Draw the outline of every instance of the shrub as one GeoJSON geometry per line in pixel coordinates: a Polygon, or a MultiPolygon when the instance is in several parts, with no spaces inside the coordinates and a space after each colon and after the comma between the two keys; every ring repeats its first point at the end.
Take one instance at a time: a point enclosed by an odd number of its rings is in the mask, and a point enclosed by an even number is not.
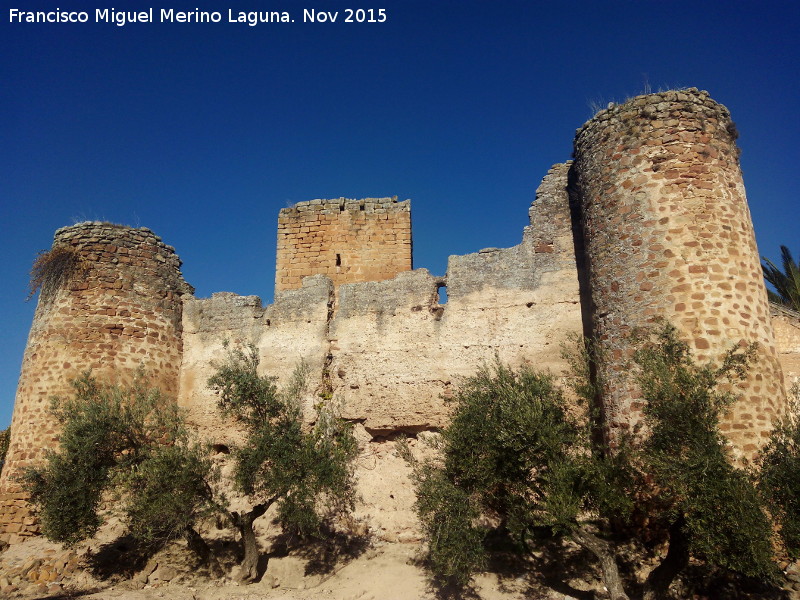
{"type": "Polygon", "coordinates": [[[52,293],[69,280],[79,270],[81,262],[79,254],[74,248],[67,246],[56,246],[50,250],[39,252],[30,270],[28,298],[29,301],[41,288],[43,295],[52,293]]]}
{"type": "Polygon", "coordinates": [[[800,557],[800,388],[796,384],[792,391],[793,398],[787,415],[777,421],[768,442],[761,452],[758,461],[760,467],[759,480],[759,488],[763,495],[771,513],[780,526],[780,536],[790,557],[796,559],[800,557]]]}
{"type": "Polygon", "coordinates": [[[229,349],[226,361],[218,366],[208,385],[219,394],[218,404],[223,414],[231,416],[243,426],[246,436],[244,443],[234,450],[236,487],[252,502],[248,512],[230,513],[242,537],[244,558],[241,564],[240,579],[248,582],[257,576],[258,549],[252,524],[277,502],[279,520],[285,530],[300,535],[315,535],[324,517],[352,509],[353,461],[357,453],[357,445],[349,424],[334,414],[330,407],[319,403],[315,406],[316,419],[310,428],[304,426],[302,416],[302,397],[307,387],[308,367],[302,363],[295,371],[288,386],[283,391],[277,388],[274,377],[260,376],[257,371],[259,363],[257,350],[252,346],[245,349],[229,349]]]}
{"type": "MultiPolygon", "coordinates": [[[[770,526],[749,476],[731,463],[729,445],[719,430],[719,420],[735,398],[729,386],[743,376],[754,348],[730,350],[719,365],[697,365],[674,328],[666,324],[650,335],[641,335],[632,367],[644,397],[644,427],[634,436],[623,436],[613,452],[599,444],[593,432],[595,412],[589,407],[580,419],[574,418],[552,376],[523,369],[516,371],[498,363],[465,380],[455,395],[452,421],[442,432],[439,457],[416,463],[406,447],[405,454],[412,463],[417,492],[416,507],[429,545],[429,565],[435,576],[463,586],[485,562],[484,539],[491,528],[505,532],[521,551],[541,542],[542,533],[568,537],[597,556],[611,598],[627,598],[617,566],[615,545],[609,540],[613,524],[624,525],[616,531],[661,538],[668,543],[668,552],[643,584],[644,599],[661,598],[692,556],[712,565],[762,579],[770,579],[776,571],[771,559],[770,526]]],[[[597,387],[589,381],[588,353],[584,344],[571,360],[575,373],[573,387],[581,397],[592,398],[597,387]]]]}
{"type": "Polygon", "coordinates": [[[197,534],[192,527],[200,516],[215,508],[205,481],[212,476],[210,464],[199,447],[190,443],[176,404],[163,398],[158,391],[146,387],[140,373],[131,387],[101,384],[88,372],[73,381],[74,395],[70,398],[53,400],[51,411],[61,426],[58,450],[47,452],[43,466],[26,470],[23,480],[39,513],[43,534],[51,540],[71,545],[92,536],[103,523],[105,515],[100,509],[104,495],[111,494],[116,498],[115,509],[122,516],[130,532],[149,549],[153,550],[182,535],[196,541],[197,534]]]}

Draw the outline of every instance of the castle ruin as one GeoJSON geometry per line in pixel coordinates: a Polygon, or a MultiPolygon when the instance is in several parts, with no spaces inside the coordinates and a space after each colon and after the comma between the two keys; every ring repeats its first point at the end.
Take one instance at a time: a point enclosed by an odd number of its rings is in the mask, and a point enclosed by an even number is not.
{"type": "Polygon", "coordinates": [[[734,127],[727,110],[702,91],[693,89],[640,96],[599,113],[576,133],[574,161],[553,166],[538,187],[519,246],[450,257],[444,277],[412,269],[410,203],[393,199],[311,200],[279,212],[275,301],[264,307],[258,297],[221,293],[199,300],[180,274],[178,256],[150,231],[88,222],[57,230],[53,247],[72,247],[80,258],[81,276],[42,290],[26,350],[16,398],[7,463],[0,482],[0,539],[13,542],[37,533],[37,525],[13,476],[55,445],[57,432],[46,410],[50,396],[69,394],[69,380],[86,369],[124,383],[142,365],[165,393],[177,397],[192,426],[213,444],[228,444],[232,433],[219,420],[215,398],[205,384],[227,341],[256,345],[264,372],[286,376],[301,359],[307,362],[320,389],[330,390],[363,434],[375,439],[400,431],[411,433],[438,428],[447,423],[446,399],[460,376],[469,376],[494,356],[513,365],[527,364],[559,374],[565,367],[559,348],[573,334],[588,333],[602,349],[602,407],[609,430],[629,427],[640,418],[641,400],[623,365],[631,352],[629,332],[662,317],[674,323],[702,360],[714,360],[737,343],[759,342],[758,357],[723,428],[740,455],[751,456],[785,407],[784,377],[800,377],[800,326],[794,316],[770,311],[738,161],[734,127]],[[443,286],[447,292],[447,304],[439,303],[443,286]]]}

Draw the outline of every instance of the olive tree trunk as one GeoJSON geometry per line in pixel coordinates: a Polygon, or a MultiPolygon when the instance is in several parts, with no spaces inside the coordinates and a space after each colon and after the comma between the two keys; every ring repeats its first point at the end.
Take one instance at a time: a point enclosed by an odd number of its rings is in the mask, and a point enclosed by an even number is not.
{"type": "Polygon", "coordinates": [[[685,519],[681,517],[669,527],[669,545],[667,554],[663,561],[650,573],[644,583],[643,594],[643,600],[659,600],[665,598],[670,585],[677,575],[688,565],[690,556],[689,540],[683,529],[685,519]]]}
{"type": "Polygon", "coordinates": [[[251,582],[258,577],[258,569],[259,551],[253,524],[255,520],[267,512],[274,500],[271,500],[265,503],[256,505],[249,512],[241,514],[235,512],[231,514],[234,522],[241,535],[241,542],[243,550],[243,557],[240,567],[238,578],[240,582],[251,582]]]}
{"type": "Polygon", "coordinates": [[[624,590],[616,561],[616,557],[610,544],[604,540],[585,530],[579,527],[572,531],[572,539],[582,547],[586,549],[596,556],[600,563],[604,583],[610,595],[611,600],[630,600],[624,590]]]}

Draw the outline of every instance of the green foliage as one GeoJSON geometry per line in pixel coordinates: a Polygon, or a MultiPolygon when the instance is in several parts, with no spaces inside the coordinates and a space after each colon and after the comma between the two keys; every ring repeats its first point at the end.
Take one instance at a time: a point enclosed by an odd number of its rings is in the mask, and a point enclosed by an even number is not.
{"type": "Polygon", "coordinates": [[[759,459],[760,471],[759,488],[765,498],[769,510],[780,526],[780,536],[790,556],[795,559],[800,558],[800,390],[796,385],[793,391],[794,398],[788,415],[777,421],[767,444],[762,450],[759,459]]]}
{"type": "Polygon", "coordinates": [[[497,362],[464,381],[454,398],[455,408],[451,423],[442,433],[441,458],[414,464],[414,477],[417,487],[417,508],[429,545],[429,562],[434,574],[460,584],[466,583],[485,558],[482,542],[488,530],[487,522],[495,522],[522,550],[545,528],[556,534],[567,534],[580,525],[579,519],[610,507],[622,511],[627,505],[616,489],[608,489],[596,479],[601,472],[612,481],[621,481],[612,462],[590,451],[587,428],[567,412],[565,398],[551,376],[524,369],[517,372],[497,362]]]}
{"type": "Polygon", "coordinates": [[[41,517],[43,534],[51,540],[71,545],[92,536],[103,522],[100,506],[105,494],[113,491],[118,500],[116,504],[132,532],[150,545],[158,545],[181,534],[209,501],[204,489],[199,482],[209,476],[210,464],[202,458],[199,448],[190,446],[177,406],[161,397],[158,391],[147,388],[140,373],[131,387],[101,384],[88,372],[73,381],[74,395],[70,398],[53,400],[51,411],[62,427],[58,450],[47,452],[43,466],[29,469],[22,478],[41,517]]]}
{"type": "MultiPolygon", "coordinates": [[[[595,554],[601,563],[607,588],[624,597],[612,546],[602,536],[612,522],[632,525],[623,531],[647,534],[648,539],[669,534],[670,552],[644,585],[648,597],[661,597],[691,556],[749,576],[768,579],[775,573],[771,559],[770,526],[750,477],[731,463],[728,443],[719,430],[720,418],[735,399],[731,389],[742,376],[756,348],[734,349],[725,355],[720,365],[696,365],[688,346],[679,340],[673,327],[665,325],[651,336],[641,338],[635,357],[636,377],[645,399],[644,424],[636,436],[622,436],[613,453],[595,442],[592,405],[568,409],[563,395],[551,376],[526,370],[515,371],[499,363],[464,381],[455,397],[452,423],[442,432],[439,457],[416,463],[406,445],[404,453],[412,463],[417,492],[416,507],[428,542],[430,567],[436,576],[463,585],[486,560],[484,541],[490,528],[502,530],[523,550],[544,533],[568,536],[595,554]]],[[[567,352],[574,371],[571,387],[583,401],[593,401],[596,389],[590,378],[591,348],[581,343],[576,351],[567,352]]],[[[787,482],[800,480],[796,473],[785,477],[787,482]]]]}
{"type": "Polygon", "coordinates": [[[209,483],[216,475],[202,447],[181,445],[155,446],[135,469],[126,473],[124,513],[130,533],[148,548],[158,548],[166,541],[181,537],[201,519],[215,512],[219,507],[213,502],[209,483]]]}
{"type": "Polygon", "coordinates": [[[644,407],[645,433],[642,445],[636,457],[643,487],[649,492],[654,519],[669,526],[682,522],[681,535],[686,536],[691,554],[708,562],[749,576],[769,578],[775,570],[771,560],[770,524],[762,510],[755,489],[744,471],[732,465],[728,443],[719,430],[720,418],[737,397],[730,391],[732,384],[744,377],[746,367],[755,351],[755,346],[732,350],[725,355],[721,365],[696,365],[688,345],[680,340],[674,327],[665,325],[650,338],[643,340],[634,358],[638,368],[637,380],[646,401],[644,407]]]}
{"type": "Polygon", "coordinates": [[[223,413],[232,417],[246,427],[247,439],[235,452],[235,482],[239,490],[257,503],[279,502],[279,518],[285,529],[302,534],[315,534],[325,514],[352,508],[353,461],[357,453],[357,446],[350,424],[335,415],[331,407],[320,404],[315,406],[316,419],[311,427],[304,426],[301,401],[307,386],[308,367],[303,363],[296,369],[286,389],[278,390],[274,377],[258,375],[259,354],[253,346],[245,349],[229,349],[226,362],[219,365],[207,384],[219,394],[219,407],[223,413]]]}
{"type": "Polygon", "coordinates": [[[766,281],[774,286],[776,293],[768,290],[769,297],[772,301],[786,306],[796,311],[800,311],[800,263],[795,262],[789,249],[785,246],[781,246],[782,269],[777,267],[773,262],[763,256],[762,266],[766,281]]]}

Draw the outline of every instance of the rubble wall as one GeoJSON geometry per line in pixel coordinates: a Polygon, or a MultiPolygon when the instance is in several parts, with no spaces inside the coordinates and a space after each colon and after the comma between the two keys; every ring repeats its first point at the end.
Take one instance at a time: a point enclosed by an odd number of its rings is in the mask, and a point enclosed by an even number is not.
{"type": "MultiPolygon", "coordinates": [[[[800,385],[800,313],[788,310],[771,303],[770,309],[778,356],[783,371],[785,385],[787,392],[800,385]]],[[[800,393],[800,388],[796,388],[796,393],[800,393]]]]}
{"type": "Polygon", "coordinates": [[[565,366],[560,357],[560,346],[570,333],[580,333],[580,309],[566,181],[569,164],[554,166],[543,180],[531,209],[531,225],[525,228],[521,245],[506,249],[489,249],[463,256],[451,256],[445,276],[434,276],[424,269],[404,272],[384,281],[343,283],[336,290],[331,280],[321,275],[305,278],[301,289],[278,292],[274,304],[263,307],[257,298],[216,293],[211,299],[187,300],[184,312],[184,353],[179,402],[188,409],[192,424],[202,429],[204,438],[235,439],[235,431],[220,421],[207,381],[215,362],[224,359],[224,342],[254,344],[259,350],[263,372],[286,378],[301,359],[309,364],[317,392],[332,392],[347,418],[362,423],[370,434],[377,437],[398,431],[412,432],[444,426],[448,415],[443,398],[450,394],[459,377],[473,375],[482,364],[490,364],[495,356],[514,365],[528,364],[560,374],[565,366]],[[441,305],[439,289],[446,288],[448,301],[441,305]]]}
{"type": "Polygon", "coordinates": [[[525,229],[522,243],[510,249],[486,249],[474,254],[450,257],[446,277],[435,277],[422,268],[386,281],[339,286],[336,307],[330,329],[332,363],[330,373],[335,397],[343,401],[345,417],[362,421],[368,431],[377,436],[396,430],[416,431],[444,426],[448,417],[445,399],[462,376],[473,375],[480,366],[492,364],[495,356],[513,365],[527,364],[559,374],[565,367],[560,356],[560,346],[570,333],[580,333],[581,321],[566,182],[568,165],[556,165],[545,177],[531,210],[532,225],[525,229]],[[447,303],[439,304],[439,289],[446,286],[447,303]]]}

